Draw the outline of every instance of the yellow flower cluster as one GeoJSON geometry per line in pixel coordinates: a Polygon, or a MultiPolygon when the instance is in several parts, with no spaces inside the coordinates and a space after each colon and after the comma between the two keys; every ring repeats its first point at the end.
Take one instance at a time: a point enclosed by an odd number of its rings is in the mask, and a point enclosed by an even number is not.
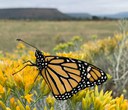
{"type": "MultiPolygon", "coordinates": [[[[50,91],[48,87],[42,78],[42,77],[39,76],[35,81],[35,79],[38,74],[37,68],[33,67],[29,67],[29,66],[14,75],[11,75],[14,73],[18,71],[25,66],[24,62],[28,60],[29,59],[33,61],[35,61],[34,52],[32,51],[26,52],[20,49],[24,49],[26,47],[22,44],[19,44],[16,51],[12,54],[8,53],[4,57],[0,59],[0,108],[2,108],[4,110],[33,110],[31,109],[36,110],[36,108],[35,107],[31,107],[30,105],[34,105],[37,99],[41,96],[46,96],[50,91]],[[38,90],[32,90],[39,84],[38,90]],[[33,100],[33,97],[37,97],[35,98],[33,100]],[[10,98],[10,102],[9,100],[10,98]],[[8,104],[10,105],[7,105],[8,104]]],[[[48,53],[46,53],[44,54],[48,55],[48,53]]]]}
{"type": "Polygon", "coordinates": [[[121,96],[114,99],[113,100],[111,95],[112,91],[108,92],[108,91],[104,93],[102,89],[99,93],[98,91],[98,87],[96,86],[94,90],[87,90],[85,95],[82,99],[82,109],[85,110],[89,110],[91,108],[95,110],[127,110],[128,108],[128,100],[124,99],[123,95],[121,95],[121,96]]]}
{"type": "MultiPolygon", "coordinates": [[[[78,52],[82,54],[80,55],[84,57],[81,58],[88,60],[91,60],[92,58],[93,57],[97,55],[106,54],[106,55],[110,54],[114,50],[121,40],[123,36],[121,35],[123,34],[118,34],[114,35],[114,37],[109,37],[102,39],[96,40],[92,42],[93,41],[88,42],[83,45],[82,46],[80,51],[78,52]]],[[[127,39],[126,43],[128,41],[127,39]]]]}
{"type": "MultiPolygon", "coordinates": [[[[36,80],[35,79],[38,74],[37,68],[35,67],[27,67],[21,71],[20,72],[19,70],[25,66],[24,62],[28,60],[30,60],[34,62],[35,60],[34,52],[25,50],[27,48],[22,44],[20,43],[17,48],[17,50],[12,53],[8,53],[3,57],[1,57],[0,62],[0,109],[7,110],[38,110],[38,106],[39,106],[41,102],[38,104],[39,100],[43,100],[41,105],[43,105],[42,109],[46,110],[51,109],[49,110],[53,110],[55,109],[56,101],[54,97],[50,95],[50,91],[46,83],[41,76],[38,76],[36,80]],[[19,71],[17,74],[13,75],[12,74],[16,72],[18,71],[19,71]]],[[[91,109],[98,110],[128,110],[128,100],[124,99],[123,95],[114,99],[113,99],[111,95],[112,91],[109,92],[107,91],[104,93],[102,89],[99,93],[98,91],[98,87],[96,87],[95,90],[89,90],[88,88],[81,91],[77,94],[74,95],[71,99],[71,101],[72,105],[77,106],[76,102],[77,103],[81,103],[82,109],[83,110],[87,110],[91,109]]],[[[100,40],[95,41],[93,42],[89,42],[83,45],[81,50],[75,52],[63,53],[56,53],[56,55],[61,56],[69,57],[77,59],[91,59],[93,55],[97,54],[100,52],[104,52],[107,54],[116,47],[118,41],[122,38],[121,35],[116,36],[112,38],[107,38],[100,40]]],[[[44,55],[49,55],[49,53],[44,53],[44,55]]]]}
{"type": "Polygon", "coordinates": [[[56,52],[60,51],[58,52],[62,51],[60,52],[64,51],[68,52],[73,51],[75,51],[79,49],[78,45],[80,44],[82,40],[80,36],[74,36],[70,41],[63,43],[58,44],[53,50],[56,52]]]}

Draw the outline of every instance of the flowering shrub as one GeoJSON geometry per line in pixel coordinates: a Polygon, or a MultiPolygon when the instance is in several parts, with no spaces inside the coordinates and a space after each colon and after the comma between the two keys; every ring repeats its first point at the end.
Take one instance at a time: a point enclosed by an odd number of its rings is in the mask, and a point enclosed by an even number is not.
{"type": "MultiPolygon", "coordinates": [[[[36,77],[38,73],[37,69],[34,67],[27,67],[23,70],[14,75],[11,75],[14,73],[19,70],[24,66],[24,62],[28,60],[35,61],[34,51],[28,51],[25,46],[21,43],[19,43],[16,50],[12,53],[7,53],[4,55],[1,51],[0,54],[0,109],[7,110],[43,110],[41,109],[48,110],[68,110],[72,109],[81,110],[128,110],[128,100],[124,98],[124,97],[123,93],[121,96],[114,98],[112,96],[113,91],[108,91],[104,92],[102,87],[99,92],[97,85],[94,89],[91,89],[87,88],[81,91],[74,95],[71,99],[64,101],[59,101],[57,100],[52,96],[50,91],[47,85],[41,76],[40,76],[35,80],[36,77]]],[[[90,62],[92,62],[96,59],[94,58],[103,52],[106,56],[113,52],[116,47],[121,39],[122,39],[122,35],[116,35],[112,38],[106,38],[101,40],[91,41],[83,45],[82,46],[80,50],[77,50],[73,52],[64,53],[56,53],[56,55],[70,57],[78,59],[85,59],[90,62]]],[[[44,55],[49,55],[49,53],[44,53],[44,55]]],[[[127,40],[126,43],[128,42],[127,40]]]]}
{"type": "Polygon", "coordinates": [[[80,36],[75,36],[71,39],[72,40],[65,43],[61,43],[56,46],[53,50],[56,52],[63,52],[63,51],[67,52],[79,50],[80,45],[79,47],[80,43],[81,45],[82,39],[80,36]]]}

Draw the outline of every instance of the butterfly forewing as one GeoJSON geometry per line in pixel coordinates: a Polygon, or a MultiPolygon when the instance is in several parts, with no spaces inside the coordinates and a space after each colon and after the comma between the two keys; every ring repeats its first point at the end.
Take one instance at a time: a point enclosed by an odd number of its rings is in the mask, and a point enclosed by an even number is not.
{"type": "Polygon", "coordinates": [[[64,57],[54,56],[46,56],[45,58],[45,62],[47,62],[47,68],[43,69],[42,74],[45,80],[52,92],[56,99],[63,100],[70,98],[74,94],[83,89],[87,87],[94,86],[96,83],[96,85],[100,85],[101,84],[107,80],[107,77],[105,73],[100,69],[86,62],[74,59],[64,57]]]}

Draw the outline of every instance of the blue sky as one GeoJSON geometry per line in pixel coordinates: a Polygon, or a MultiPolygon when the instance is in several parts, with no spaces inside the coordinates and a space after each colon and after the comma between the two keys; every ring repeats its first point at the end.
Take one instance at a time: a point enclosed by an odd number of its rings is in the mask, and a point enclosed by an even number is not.
{"type": "Polygon", "coordinates": [[[45,8],[56,8],[63,12],[80,12],[84,13],[85,12],[93,14],[112,14],[120,12],[128,11],[128,0],[0,0],[0,8],[11,8],[28,7],[45,8]]]}

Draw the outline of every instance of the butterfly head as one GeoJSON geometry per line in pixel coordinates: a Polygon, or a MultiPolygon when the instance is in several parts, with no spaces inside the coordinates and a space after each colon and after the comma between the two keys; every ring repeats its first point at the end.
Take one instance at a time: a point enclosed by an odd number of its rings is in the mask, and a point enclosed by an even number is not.
{"type": "Polygon", "coordinates": [[[35,54],[36,58],[39,58],[43,56],[42,52],[40,50],[36,50],[35,54]]]}

